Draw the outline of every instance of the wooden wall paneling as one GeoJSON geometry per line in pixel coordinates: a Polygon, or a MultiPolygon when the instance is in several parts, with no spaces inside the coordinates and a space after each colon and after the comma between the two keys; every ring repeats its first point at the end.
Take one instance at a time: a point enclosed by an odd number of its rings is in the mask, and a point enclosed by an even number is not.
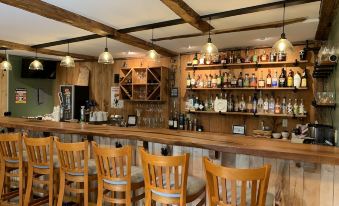
{"type": "Polygon", "coordinates": [[[335,169],[334,178],[334,188],[333,188],[334,190],[333,195],[334,193],[333,197],[334,195],[333,200],[333,205],[339,205],[339,167],[337,164],[334,169],[335,169]]]}
{"type": "Polygon", "coordinates": [[[276,194],[275,185],[275,184],[277,177],[277,160],[272,158],[265,158],[264,156],[264,164],[270,164],[271,166],[271,171],[269,183],[268,188],[268,193],[270,193],[274,195],[276,194]]]}
{"type": "Polygon", "coordinates": [[[199,148],[193,148],[193,153],[190,154],[193,156],[192,160],[194,163],[193,165],[192,163],[193,169],[193,176],[199,177],[202,178],[204,177],[203,158],[203,149],[199,148]]]}
{"type": "Polygon", "coordinates": [[[303,194],[303,205],[308,206],[319,206],[320,204],[320,171],[321,165],[319,164],[304,163],[304,172],[303,189],[304,187],[303,194]]]}
{"type": "Polygon", "coordinates": [[[333,205],[334,183],[334,165],[322,164],[321,166],[321,170],[320,189],[320,200],[321,206],[331,206],[333,205]]]}
{"type": "Polygon", "coordinates": [[[6,71],[0,71],[0,116],[3,116],[4,114],[5,111],[6,113],[8,106],[8,72],[10,71],[4,72],[6,71]]]}
{"type": "Polygon", "coordinates": [[[282,206],[290,206],[290,197],[289,192],[290,188],[289,184],[290,178],[289,161],[287,160],[285,160],[277,159],[277,175],[275,185],[276,189],[275,187],[276,194],[275,192],[275,205],[282,206]]]}
{"type": "Polygon", "coordinates": [[[302,206],[303,204],[303,163],[294,161],[290,161],[290,202],[291,206],[302,206]]]}

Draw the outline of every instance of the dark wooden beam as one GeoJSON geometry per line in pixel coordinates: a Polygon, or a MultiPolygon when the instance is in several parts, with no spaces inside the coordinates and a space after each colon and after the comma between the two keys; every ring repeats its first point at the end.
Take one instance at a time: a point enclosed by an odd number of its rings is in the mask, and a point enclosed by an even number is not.
{"type": "Polygon", "coordinates": [[[327,40],[331,29],[332,23],[336,14],[337,9],[339,4],[339,1],[337,0],[322,0],[320,9],[319,14],[320,18],[318,26],[316,33],[315,39],[318,40],[327,40]]]}
{"type": "MultiPolygon", "coordinates": [[[[0,40],[0,47],[4,47],[13,50],[21,50],[25,51],[34,52],[36,51],[36,49],[32,47],[31,46],[13,42],[2,40],[0,40]]],[[[55,50],[45,49],[39,48],[41,49],[37,49],[37,51],[38,53],[50,55],[59,56],[66,56],[68,53],[66,52],[57,51],[55,50]]],[[[73,53],[69,53],[70,56],[71,56],[78,59],[93,60],[97,60],[97,57],[79,54],[73,53]]]]}
{"type": "MultiPolygon", "coordinates": [[[[240,15],[251,13],[264,11],[268,10],[273,9],[283,8],[284,1],[280,1],[276,2],[270,3],[254,6],[238,9],[222,12],[205,15],[200,17],[206,20],[210,18],[212,19],[216,19],[235,16],[240,15]]],[[[118,32],[123,33],[129,33],[147,30],[154,29],[183,24],[186,23],[183,19],[176,19],[160,22],[131,27],[117,30],[118,32]]],[[[81,38],[85,40],[100,38],[100,35],[89,35],[87,36],[79,37],[79,39],[75,38],[62,40],[63,41],[58,41],[46,43],[46,47],[50,45],[52,46],[64,44],[70,43],[81,41],[83,41],[81,38]]],[[[286,0],[286,6],[292,6],[320,1],[321,0],[286,0]]]]}
{"type": "Polygon", "coordinates": [[[190,24],[194,27],[203,32],[206,32],[215,28],[210,25],[210,24],[200,18],[199,14],[194,11],[191,7],[182,0],[160,0],[175,13],[185,21],[185,22],[190,24]]]}
{"type": "MultiPolygon", "coordinates": [[[[211,31],[211,34],[219,34],[230,33],[246,31],[256,30],[273,28],[277,28],[282,27],[283,23],[283,21],[274,21],[276,22],[271,22],[267,23],[252,25],[240,27],[228,29],[218,30],[211,31]]],[[[179,35],[175,36],[171,36],[153,39],[154,42],[158,41],[171,40],[183,38],[187,38],[201,36],[207,35],[207,33],[192,33],[194,34],[179,35]]],[[[297,18],[293,19],[285,20],[285,25],[287,25],[302,22],[306,20],[307,18],[305,17],[301,17],[303,18],[297,18]]]]}
{"type": "Polygon", "coordinates": [[[31,47],[36,48],[42,48],[55,46],[60,45],[71,43],[79,42],[82,41],[91,40],[93,39],[102,38],[102,36],[97,34],[91,34],[93,35],[89,35],[78,37],[62,40],[50,42],[41,44],[34,45],[31,47]]]}
{"type": "Polygon", "coordinates": [[[8,5],[13,6],[38,15],[43,16],[50,19],[72,25],[72,26],[86,30],[102,36],[109,36],[114,39],[121,42],[140,48],[145,50],[149,50],[153,48],[160,54],[166,56],[174,56],[177,54],[174,52],[156,45],[152,46],[152,44],[146,41],[128,34],[124,34],[119,32],[114,28],[88,18],[69,11],[64,9],[42,1],[40,0],[29,0],[31,1],[23,0],[0,0],[0,2],[4,3],[8,5]]]}

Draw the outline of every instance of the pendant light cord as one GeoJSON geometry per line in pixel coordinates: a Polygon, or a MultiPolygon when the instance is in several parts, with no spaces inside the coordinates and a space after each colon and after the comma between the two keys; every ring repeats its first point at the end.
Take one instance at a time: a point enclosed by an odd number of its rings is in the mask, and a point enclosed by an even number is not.
{"type": "Polygon", "coordinates": [[[154,49],[154,40],[153,42],[154,38],[154,29],[152,29],[152,40],[151,38],[152,46],[153,51],[154,49]]]}
{"type": "Polygon", "coordinates": [[[5,60],[7,60],[7,49],[5,49],[5,60]]]}
{"type": "Polygon", "coordinates": [[[36,54],[35,59],[37,59],[37,47],[36,50],[36,54]]]}
{"type": "Polygon", "coordinates": [[[68,44],[68,50],[67,54],[69,57],[69,41],[68,44]]]}
{"type": "Polygon", "coordinates": [[[106,38],[106,50],[108,48],[107,45],[107,35],[106,38]]]}
{"type": "Polygon", "coordinates": [[[286,7],[285,2],[284,0],[283,11],[283,33],[285,33],[284,27],[285,25],[285,5],[286,7]]]}

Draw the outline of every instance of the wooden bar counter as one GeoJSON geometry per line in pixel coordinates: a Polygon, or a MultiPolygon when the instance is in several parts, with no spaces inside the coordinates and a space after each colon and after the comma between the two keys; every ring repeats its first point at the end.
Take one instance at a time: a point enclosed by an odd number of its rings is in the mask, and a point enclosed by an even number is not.
{"type": "Polygon", "coordinates": [[[326,146],[314,145],[297,144],[276,140],[261,139],[248,136],[238,136],[227,134],[223,134],[203,132],[204,133],[180,131],[164,129],[152,129],[126,128],[103,125],[96,125],[73,123],[30,120],[19,118],[0,117],[0,126],[10,128],[22,129],[31,131],[52,132],[63,134],[72,134],[121,138],[159,143],[172,145],[192,147],[207,149],[222,152],[243,154],[266,157],[284,159],[314,163],[327,164],[339,164],[339,148],[326,146]]]}

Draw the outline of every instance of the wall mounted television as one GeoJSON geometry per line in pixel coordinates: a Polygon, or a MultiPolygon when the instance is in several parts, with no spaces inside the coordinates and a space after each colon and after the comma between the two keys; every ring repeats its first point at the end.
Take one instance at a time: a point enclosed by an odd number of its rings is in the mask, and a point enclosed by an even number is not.
{"type": "Polygon", "coordinates": [[[30,63],[35,59],[31,58],[24,58],[22,59],[21,76],[23,78],[28,78],[47,79],[56,79],[56,71],[57,65],[59,62],[51,60],[45,60],[39,59],[39,60],[43,65],[44,70],[40,71],[29,70],[29,67],[30,63]]]}

